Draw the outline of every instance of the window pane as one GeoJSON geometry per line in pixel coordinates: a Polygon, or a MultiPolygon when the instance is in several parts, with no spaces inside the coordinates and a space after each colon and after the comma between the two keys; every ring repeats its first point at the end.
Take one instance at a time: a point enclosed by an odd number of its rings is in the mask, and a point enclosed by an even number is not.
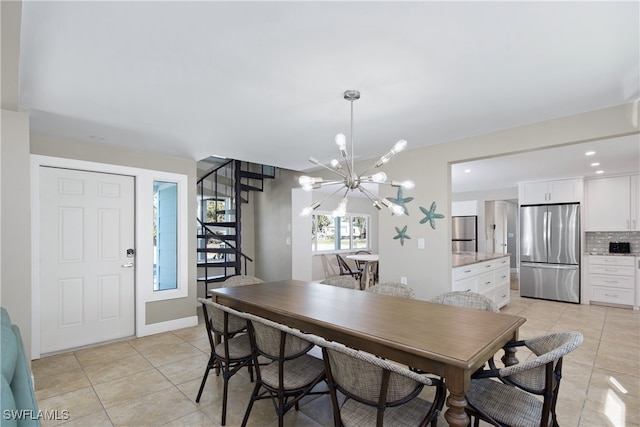
{"type": "Polygon", "coordinates": [[[177,196],[178,183],[154,181],[154,291],[159,291],[171,289],[177,289],[177,196]]]}
{"type": "Polygon", "coordinates": [[[352,219],[352,248],[359,249],[368,248],[367,233],[368,228],[368,224],[367,217],[361,216],[353,216],[352,219]]]}
{"type": "Polygon", "coordinates": [[[320,214],[316,215],[317,221],[317,250],[320,251],[335,250],[335,226],[333,218],[331,216],[320,214]]]}

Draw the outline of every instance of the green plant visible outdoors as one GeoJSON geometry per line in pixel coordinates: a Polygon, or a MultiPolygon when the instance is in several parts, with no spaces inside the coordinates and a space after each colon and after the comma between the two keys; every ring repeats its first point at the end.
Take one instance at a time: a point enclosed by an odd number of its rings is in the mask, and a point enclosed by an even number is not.
{"type": "Polygon", "coordinates": [[[225,213],[226,205],[225,200],[217,200],[214,199],[206,201],[206,222],[225,222],[225,213]]]}

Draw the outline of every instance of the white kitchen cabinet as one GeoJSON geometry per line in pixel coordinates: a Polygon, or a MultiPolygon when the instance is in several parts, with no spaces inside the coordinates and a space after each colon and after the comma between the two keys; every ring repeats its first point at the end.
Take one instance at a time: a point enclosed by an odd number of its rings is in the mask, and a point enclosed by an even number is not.
{"type": "Polygon", "coordinates": [[[581,202],[583,197],[583,179],[572,179],[548,181],[528,182],[519,184],[519,205],[542,204],[580,202],[581,202]]]}
{"type": "Polygon", "coordinates": [[[636,290],[635,275],[635,258],[628,256],[588,256],[588,266],[587,281],[589,288],[590,298],[590,302],[618,305],[631,306],[635,306],[635,294],[636,290]]]}
{"type": "Polygon", "coordinates": [[[586,207],[587,218],[586,231],[640,231],[640,179],[638,175],[627,175],[619,176],[589,179],[586,184],[587,188],[586,207]]]}
{"type": "Polygon", "coordinates": [[[478,200],[470,200],[468,201],[460,201],[452,202],[451,216],[478,216],[478,200]]]}
{"type": "Polygon", "coordinates": [[[500,308],[509,303],[510,299],[510,257],[506,256],[497,259],[471,264],[464,266],[453,268],[452,275],[452,289],[455,291],[471,291],[490,297],[500,308]]]}

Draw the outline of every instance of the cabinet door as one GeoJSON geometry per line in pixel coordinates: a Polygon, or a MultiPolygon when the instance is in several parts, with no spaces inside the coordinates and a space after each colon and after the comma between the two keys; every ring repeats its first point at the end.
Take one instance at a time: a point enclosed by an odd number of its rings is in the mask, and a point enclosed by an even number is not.
{"type": "Polygon", "coordinates": [[[549,183],[549,191],[548,202],[553,203],[557,203],[580,202],[582,198],[582,180],[574,179],[569,180],[553,181],[549,183]]]}
{"type": "Polygon", "coordinates": [[[630,217],[631,209],[631,179],[628,175],[627,176],[614,177],[594,179],[589,180],[587,184],[587,231],[625,231],[630,229],[631,221],[630,217]]]}
{"type": "Polygon", "coordinates": [[[520,204],[541,204],[548,203],[549,183],[547,182],[533,182],[529,183],[525,183],[520,185],[519,190],[519,200],[520,204]]]}

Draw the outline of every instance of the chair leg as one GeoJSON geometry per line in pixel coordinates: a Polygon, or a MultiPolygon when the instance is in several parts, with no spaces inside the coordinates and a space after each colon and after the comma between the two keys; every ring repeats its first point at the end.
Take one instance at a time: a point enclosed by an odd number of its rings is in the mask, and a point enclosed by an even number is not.
{"type": "Polygon", "coordinates": [[[222,410],[221,425],[224,426],[226,425],[227,399],[228,395],[228,383],[229,379],[225,374],[223,377],[223,397],[222,410]]]}
{"type": "Polygon", "coordinates": [[[260,382],[256,384],[253,391],[242,422],[241,427],[246,427],[254,402],[258,396],[258,392],[261,386],[260,382]]]}
{"type": "Polygon", "coordinates": [[[210,370],[214,367],[215,363],[215,357],[211,356],[204,373],[202,381],[199,390],[196,400],[197,404],[199,402],[209,374],[210,370]]]}

